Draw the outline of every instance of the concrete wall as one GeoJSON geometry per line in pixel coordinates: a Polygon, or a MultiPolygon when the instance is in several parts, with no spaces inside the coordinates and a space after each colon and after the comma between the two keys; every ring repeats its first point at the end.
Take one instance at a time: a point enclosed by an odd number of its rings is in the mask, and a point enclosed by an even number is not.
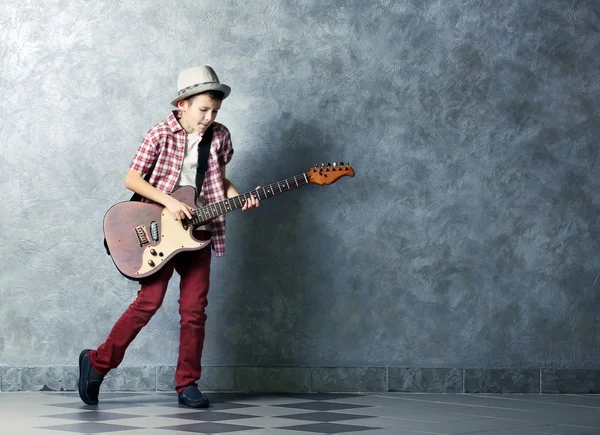
{"type": "MultiPolygon", "coordinates": [[[[595,1],[424,1],[420,0],[376,1],[131,1],[40,0],[0,4],[0,186],[2,193],[0,237],[0,340],[1,390],[73,388],[80,349],[99,345],[137,292],[137,285],[123,279],[102,248],[102,219],[109,206],[130,196],[121,184],[142,135],[169,112],[179,70],[190,65],[210,64],[233,90],[217,118],[231,129],[236,152],[227,173],[241,191],[303,172],[317,162],[350,161],[357,174],[326,187],[309,186],[263,202],[259,211],[229,215],[228,256],[214,260],[204,360],[207,388],[318,390],[544,390],[540,379],[547,375],[548,391],[570,385],[578,391],[599,389],[600,276],[599,83],[600,5],[595,1]]],[[[122,367],[105,388],[151,389],[171,386],[178,341],[177,282],[175,278],[162,308],[131,346],[122,367]]]]}

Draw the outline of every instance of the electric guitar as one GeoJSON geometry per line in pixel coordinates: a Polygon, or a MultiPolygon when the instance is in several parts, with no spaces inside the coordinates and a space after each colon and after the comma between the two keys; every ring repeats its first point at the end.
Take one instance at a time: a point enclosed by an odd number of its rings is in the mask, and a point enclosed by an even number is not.
{"type": "Polygon", "coordinates": [[[323,186],[333,183],[344,176],[354,176],[354,170],[350,165],[342,163],[316,166],[303,173],[225,200],[198,208],[195,202],[196,190],[193,186],[183,186],[172,192],[171,196],[193,208],[192,219],[175,220],[164,206],[159,204],[134,201],[126,201],[115,204],[106,213],[104,219],[104,232],[107,246],[113,261],[117,268],[125,277],[135,280],[147,277],[155,273],[179,252],[203,249],[210,245],[210,240],[197,240],[193,234],[193,228],[207,223],[219,216],[242,208],[247,200],[253,195],[261,200],[313,183],[323,186]]]}

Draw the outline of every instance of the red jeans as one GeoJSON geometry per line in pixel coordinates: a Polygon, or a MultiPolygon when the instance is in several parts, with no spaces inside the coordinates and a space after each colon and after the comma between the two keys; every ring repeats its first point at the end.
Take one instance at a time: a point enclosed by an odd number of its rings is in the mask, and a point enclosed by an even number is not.
{"type": "Polygon", "coordinates": [[[106,340],[97,350],[90,351],[89,356],[91,365],[98,374],[105,375],[122,362],[127,348],[141,330],[149,321],[161,305],[174,270],[181,276],[179,305],[180,319],[180,331],[179,356],[175,376],[176,389],[178,393],[191,385],[196,386],[201,374],[201,359],[205,334],[207,296],[209,288],[211,245],[203,249],[179,253],[173,258],[156,274],[141,281],[141,286],[136,299],[116,322],[106,340]]]}

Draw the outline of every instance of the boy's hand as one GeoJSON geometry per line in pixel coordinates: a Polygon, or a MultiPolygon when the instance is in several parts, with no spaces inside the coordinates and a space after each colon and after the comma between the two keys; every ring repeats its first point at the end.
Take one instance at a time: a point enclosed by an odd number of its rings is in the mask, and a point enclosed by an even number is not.
{"type": "MultiPolygon", "coordinates": [[[[258,208],[259,206],[259,200],[256,196],[252,195],[251,196],[245,203],[242,208],[243,211],[247,210],[251,208],[258,208]]],[[[256,189],[260,188],[260,186],[257,186],[256,189]]]]}
{"type": "Polygon", "coordinates": [[[186,204],[175,199],[170,197],[168,201],[164,204],[167,209],[171,215],[175,220],[179,220],[187,218],[190,219],[192,218],[191,210],[193,209],[186,204]]]}

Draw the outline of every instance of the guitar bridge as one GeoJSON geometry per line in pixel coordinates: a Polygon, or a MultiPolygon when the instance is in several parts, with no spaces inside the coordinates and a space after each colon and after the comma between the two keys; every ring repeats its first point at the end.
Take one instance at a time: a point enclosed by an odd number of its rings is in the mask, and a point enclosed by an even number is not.
{"type": "Polygon", "coordinates": [[[145,225],[142,225],[135,227],[136,236],[137,236],[140,247],[141,247],[149,243],[149,239],[147,231],[145,225]]]}

